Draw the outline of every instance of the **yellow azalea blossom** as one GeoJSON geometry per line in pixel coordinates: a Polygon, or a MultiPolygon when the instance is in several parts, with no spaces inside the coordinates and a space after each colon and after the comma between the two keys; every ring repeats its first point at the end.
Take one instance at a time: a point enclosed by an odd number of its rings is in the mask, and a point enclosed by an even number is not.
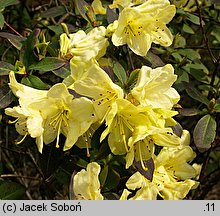
{"type": "Polygon", "coordinates": [[[79,98],[74,98],[68,91],[67,87],[63,83],[59,83],[51,87],[47,94],[47,99],[39,103],[33,103],[31,107],[37,107],[39,110],[44,120],[44,128],[43,139],[46,145],[50,143],[56,139],[56,146],[59,147],[59,136],[62,132],[66,137],[66,141],[64,145],[64,151],[70,149],[76,142],[79,137],[87,131],[92,123],[96,121],[96,119],[92,103],[89,99],[83,97],[79,98]]]}
{"type": "Polygon", "coordinates": [[[146,169],[144,165],[143,161],[146,160],[150,159],[154,153],[155,144],[159,146],[174,147],[176,147],[180,145],[180,138],[174,134],[171,128],[162,128],[152,127],[148,129],[141,127],[137,126],[131,137],[130,137],[128,141],[129,151],[127,155],[126,156],[126,168],[127,168],[132,165],[134,158],[135,160],[136,161],[140,161],[143,169],[146,169]]]}
{"type": "Polygon", "coordinates": [[[142,4],[143,3],[147,1],[145,0],[114,0],[112,4],[108,6],[112,9],[114,8],[118,8],[120,6],[124,8],[125,7],[130,7],[134,5],[142,4]]]}
{"type": "Polygon", "coordinates": [[[11,108],[7,108],[5,109],[5,113],[10,116],[17,118],[14,122],[15,122],[15,126],[17,131],[19,134],[24,136],[23,138],[18,144],[22,142],[27,135],[29,135],[33,138],[36,138],[36,143],[40,152],[42,152],[43,144],[43,140],[42,136],[44,129],[42,128],[43,120],[41,116],[39,111],[33,107],[29,106],[35,102],[39,102],[43,101],[46,97],[47,91],[43,90],[38,90],[21,84],[17,82],[15,76],[14,72],[10,72],[9,74],[9,78],[10,80],[9,85],[12,91],[19,99],[19,106],[18,106],[11,108]]]}
{"type": "Polygon", "coordinates": [[[83,30],[79,30],[78,32],[71,34],[67,35],[66,33],[61,34],[60,39],[60,56],[69,60],[73,57],[75,60],[80,61],[87,61],[92,58],[96,58],[97,59],[105,55],[106,49],[109,43],[105,37],[106,30],[104,26],[100,26],[100,27],[93,28],[87,35],[83,30]]]}
{"type": "Polygon", "coordinates": [[[18,106],[11,108],[7,108],[5,109],[5,113],[8,115],[16,118],[15,122],[15,126],[16,130],[19,134],[23,136],[23,138],[18,142],[15,144],[20,144],[25,138],[28,134],[29,135],[33,138],[36,138],[36,142],[39,152],[43,153],[42,152],[43,146],[43,133],[44,129],[42,128],[43,122],[42,116],[41,116],[39,111],[30,108],[20,107],[22,106],[18,106]]]}
{"type": "Polygon", "coordinates": [[[73,88],[78,94],[86,96],[90,98],[92,98],[95,110],[99,119],[103,121],[105,117],[108,113],[116,99],[119,98],[123,98],[124,96],[123,90],[117,85],[112,82],[112,81],[105,71],[101,69],[98,65],[94,64],[87,70],[85,77],[81,79],[74,82],[73,88]]]}
{"type": "Polygon", "coordinates": [[[107,8],[103,7],[101,0],[93,0],[92,4],[91,5],[95,14],[106,14],[106,9],[107,8]]]}
{"type": "Polygon", "coordinates": [[[134,53],[138,55],[145,56],[150,48],[152,42],[159,44],[163,46],[170,46],[172,43],[173,37],[170,31],[166,26],[167,22],[168,24],[174,16],[176,12],[175,6],[170,4],[169,0],[148,0],[148,1],[138,6],[130,7],[125,7],[119,15],[118,23],[118,27],[112,36],[112,41],[115,46],[119,46],[127,44],[134,53]]]}
{"type": "Polygon", "coordinates": [[[153,69],[144,65],[140,70],[137,83],[133,89],[132,89],[131,93],[135,99],[139,101],[143,106],[150,105],[154,108],[163,108],[168,110],[172,108],[174,104],[175,104],[179,101],[180,97],[178,93],[175,89],[171,87],[174,82],[176,81],[177,77],[174,73],[174,69],[173,69],[172,65],[168,64],[167,65],[153,69]]]}
{"type": "Polygon", "coordinates": [[[132,135],[132,134],[136,127],[140,125],[143,127],[147,127],[149,123],[149,119],[145,115],[141,113],[137,107],[127,100],[123,99],[117,99],[113,105],[112,108],[106,117],[106,124],[107,128],[104,131],[101,136],[101,142],[109,133],[108,139],[108,143],[112,152],[113,153],[117,155],[120,154],[124,154],[128,152],[129,150],[128,144],[128,140],[132,135]]]}
{"type": "Polygon", "coordinates": [[[101,194],[99,178],[98,177],[101,169],[99,164],[95,162],[94,162],[87,164],[87,170],[83,169],[74,176],[73,183],[73,188],[74,194],[77,200],[103,200],[103,196],[101,194]]]}
{"type": "MultiPolygon", "coordinates": [[[[134,196],[129,199],[134,200],[153,200],[157,199],[157,195],[161,196],[164,199],[173,200],[184,199],[188,193],[191,189],[195,189],[199,183],[195,181],[190,179],[196,177],[196,170],[190,165],[187,162],[192,160],[195,156],[194,152],[192,150],[189,146],[186,146],[181,149],[176,149],[175,153],[165,148],[161,150],[158,156],[154,156],[155,168],[152,182],[144,177],[143,175],[137,172],[130,177],[127,182],[126,185],[129,190],[138,190],[134,196]]],[[[126,195],[129,193],[125,190],[121,199],[127,199],[126,195]]]]}

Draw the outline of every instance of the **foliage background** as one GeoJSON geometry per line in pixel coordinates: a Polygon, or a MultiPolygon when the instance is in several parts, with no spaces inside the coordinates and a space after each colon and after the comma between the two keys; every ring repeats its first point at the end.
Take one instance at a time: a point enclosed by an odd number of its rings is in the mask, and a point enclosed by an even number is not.
{"type": "MultiPolygon", "coordinates": [[[[9,118],[3,113],[6,107],[16,105],[17,101],[8,86],[8,72],[11,70],[23,72],[18,76],[21,83],[39,89],[47,89],[54,84],[63,80],[69,73],[69,65],[67,61],[57,58],[59,46],[59,35],[66,31],[62,23],[67,24],[70,33],[75,32],[79,29],[88,30],[102,22],[107,25],[107,20],[101,15],[96,15],[84,10],[84,1],[76,0],[42,0],[38,1],[28,0],[0,0],[0,90],[0,199],[71,199],[72,195],[71,180],[72,173],[86,167],[87,163],[95,159],[106,167],[101,178],[102,190],[109,199],[118,199],[117,193],[123,190],[123,186],[128,178],[128,174],[126,170],[121,169],[123,162],[120,158],[111,154],[106,141],[100,144],[99,139],[103,126],[98,129],[92,138],[91,158],[86,158],[86,152],[75,146],[69,151],[63,152],[61,148],[57,149],[54,144],[45,146],[42,154],[38,153],[34,140],[28,136],[21,145],[14,145],[15,141],[20,139],[13,125],[9,123],[9,118]],[[43,58],[43,63],[38,64],[43,58]],[[54,57],[49,59],[44,57],[54,57]]],[[[131,70],[147,65],[153,68],[169,63],[173,65],[178,78],[174,86],[181,95],[181,99],[176,109],[180,112],[176,119],[183,128],[189,130],[192,136],[191,145],[197,154],[194,162],[203,164],[199,181],[201,183],[197,190],[189,194],[188,199],[220,199],[220,131],[219,127],[220,97],[219,63],[220,59],[220,3],[216,0],[202,0],[176,1],[170,1],[178,6],[177,12],[169,27],[175,36],[173,45],[167,48],[153,45],[149,53],[144,57],[137,56],[124,47],[115,50],[110,48],[107,55],[118,58],[118,66],[110,73],[119,84],[129,87],[129,83],[122,83],[119,75],[125,72],[128,76],[131,70]]],[[[110,14],[107,19],[112,19],[110,14]]],[[[90,4],[93,1],[85,1],[90,4]]]]}

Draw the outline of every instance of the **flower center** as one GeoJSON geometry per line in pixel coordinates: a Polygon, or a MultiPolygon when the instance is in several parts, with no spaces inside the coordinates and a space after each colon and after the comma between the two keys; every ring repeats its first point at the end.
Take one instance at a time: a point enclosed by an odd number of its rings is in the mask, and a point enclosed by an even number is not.
{"type": "Polygon", "coordinates": [[[60,136],[62,126],[66,128],[68,126],[69,114],[69,110],[64,107],[63,107],[51,118],[51,122],[48,124],[53,127],[53,129],[57,131],[57,136],[56,147],[59,148],[59,134],[60,136]]]}

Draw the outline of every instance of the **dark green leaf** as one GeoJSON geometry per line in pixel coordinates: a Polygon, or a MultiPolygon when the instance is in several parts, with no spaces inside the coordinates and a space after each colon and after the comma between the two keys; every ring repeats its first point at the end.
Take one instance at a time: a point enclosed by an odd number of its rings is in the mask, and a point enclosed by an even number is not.
{"type": "Polygon", "coordinates": [[[180,109],[177,111],[181,114],[179,115],[186,116],[193,116],[197,115],[201,113],[201,111],[195,108],[183,108],[185,109],[180,109]]]}
{"type": "Polygon", "coordinates": [[[4,17],[2,13],[0,11],[0,29],[2,29],[4,25],[4,17]]]}
{"type": "Polygon", "coordinates": [[[106,166],[102,169],[100,174],[99,177],[100,183],[102,186],[105,185],[106,180],[108,175],[108,170],[109,166],[108,165],[106,166]]]}
{"type": "Polygon", "coordinates": [[[130,75],[128,79],[126,84],[129,86],[134,84],[138,77],[139,71],[141,70],[137,69],[135,70],[133,70],[130,75]]]}
{"type": "Polygon", "coordinates": [[[154,162],[152,158],[146,161],[143,161],[146,168],[147,166],[148,170],[146,171],[143,169],[140,161],[136,162],[138,161],[135,161],[134,164],[139,172],[145,177],[149,180],[151,181],[153,180],[154,166],[154,162]]]}
{"type": "Polygon", "coordinates": [[[31,32],[27,39],[23,44],[22,49],[21,47],[20,59],[23,63],[27,69],[28,69],[30,65],[35,64],[33,63],[37,61],[37,58],[34,53],[34,49],[37,42],[37,39],[40,33],[40,29],[36,29],[32,32],[31,32]]]}
{"type": "Polygon", "coordinates": [[[108,166],[108,172],[106,180],[104,185],[103,186],[102,191],[104,192],[109,191],[116,187],[118,186],[116,185],[118,185],[120,181],[120,177],[119,173],[110,166],[108,166]]]}
{"type": "Polygon", "coordinates": [[[32,65],[28,68],[31,70],[38,70],[43,72],[52,71],[57,69],[65,65],[66,63],[66,61],[55,57],[47,57],[45,58],[37,64],[33,65],[32,65]]]}
{"type": "Polygon", "coordinates": [[[48,28],[56,34],[59,35],[63,33],[64,32],[62,27],[59,25],[50,25],[52,26],[47,26],[48,28]]]}
{"type": "Polygon", "coordinates": [[[0,89],[0,109],[2,109],[8,106],[13,100],[13,94],[11,90],[8,86],[2,86],[0,89]]]}
{"type": "Polygon", "coordinates": [[[199,151],[202,152],[206,151],[211,147],[211,143],[214,141],[216,134],[216,127],[217,127],[215,119],[210,115],[208,114],[204,116],[197,122],[197,123],[194,130],[193,135],[194,142],[199,151]]]}
{"type": "Polygon", "coordinates": [[[145,58],[151,63],[151,67],[153,68],[157,67],[161,67],[165,65],[165,64],[161,58],[157,55],[150,51],[149,50],[145,58]]]}
{"type": "Polygon", "coordinates": [[[0,61],[0,76],[7,75],[8,75],[10,71],[15,71],[15,67],[11,64],[3,61],[0,61]]]}
{"type": "Polygon", "coordinates": [[[186,89],[187,94],[192,98],[208,106],[209,102],[209,100],[203,95],[193,86],[189,83],[184,82],[184,85],[186,89]]]}
{"type": "Polygon", "coordinates": [[[20,50],[22,46],[22,42],[25,41],[25,38],[23,38],[19,36],[4,32],[0,32],[0,37],[2,37],[8,39],[9,42],[19,50],[20,50]]]}
{"type": "Polygon", "coordinates": [[[77,9],[82,17],[89,22],[89,20],[86,14],[87,14],[89,6],[90,6],[88,3],[83,0],[74,0],[74,2],[76,6],[77,9]]]}
{"type": "Polygon", "coordinates": [[[19,199],[23,199],[23,198],[25,194],[25,188],[21,185],[17,183],[13,182],[5,181],[4,183],[0,185],[0,199],[3,200],[8,200],[19,199]]]}
{"type": "Polygon", "coordinates": [[[27,77],[22,78],[22,83],[31,87],[42,90],[46,90],[50,88],[50,86],[42,81],[40,78],[34,75],[30,75],[27,77]]]}
{"type": "Polygon", "coordinates": [[[64,14],[67,13],[67,12],[64,6],[55,6],[57,7],[53,7],[41,13],[41,16],[44,18],[54,18],[56,17],[64,14]]]}
{"type": "Polygon", "coordinates": [[[216,105],[215,103],[214,108],[216,111],[216,112],[220,112],[220,99],[219,97],[216,101],[216,105]]]}
{"type": "Polygon", "coordinates": [[[17,4],[20,2],[17,0],[0,0],[0,10],[5,8],[6,7],[7,7],[11,5],[17,4]]]}
{"type": "Polygon", "coordinates": [[[120,82],[124,85],[126,83],[127,79],[126,71],[124,69],[122,65],[118,62],[114,62],[113,65],[113,69],[114,73],[117,77],[120,82]]]}
{"type": "Polygon", "coordinates": [[[70,71],[68,63],[66,65],[55,70],[52,70],[52,71],[55,75],[64,79],[70,75],[70,71]]]}

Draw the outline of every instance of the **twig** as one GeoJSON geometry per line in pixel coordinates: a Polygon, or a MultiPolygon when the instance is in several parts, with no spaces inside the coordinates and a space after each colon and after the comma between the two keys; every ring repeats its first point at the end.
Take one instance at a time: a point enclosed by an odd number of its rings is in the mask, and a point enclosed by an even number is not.
{"type": "Polygon", "coordinates": [[[217,61],[211,50],[209,46],[209,42],[203,27],[202,21],[203,23],[202,18],[202,13],[199,5],[198,0],[196,0],[196,4],[198,9],[199,15],[200,25],[204,41],[207,47],[208,51],[213,63],[215,64],[217,61]]]}
{"type": "Polygon", "coordinates": [[[21,34],[17,32],[14,28],[5,21],[4,22],[5,26],[6,25],[14,32],[19,36],[23,38],[24,38],[21,34]]]}
{"type": "Polygon", "coordinates": [[[12,177],[19,178],[30,179],[31,180],[42,181],[42,179],[34,177],[29,176],[25,176],[13,174],[2,174],[1,176],[0,174],[0,178],[7,178],[12,177]]]}

